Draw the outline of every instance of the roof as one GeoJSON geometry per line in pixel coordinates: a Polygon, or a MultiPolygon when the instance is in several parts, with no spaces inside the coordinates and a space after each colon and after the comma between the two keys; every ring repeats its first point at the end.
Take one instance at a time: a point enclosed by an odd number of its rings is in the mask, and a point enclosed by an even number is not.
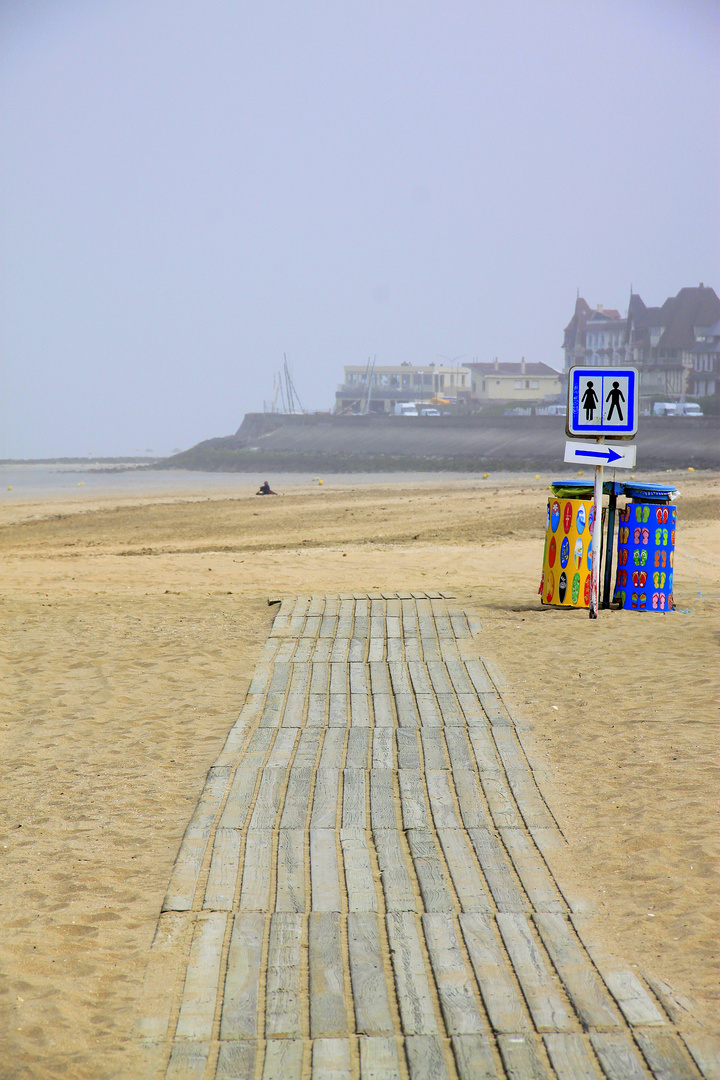
{"type": "Polygon", "coordinates": [[[498,374],[508,376],[538,377],[539,376],[559,378],[560,372],[541,362],[535,363],[521,363],[499,362],[496,368],[494,362],[475,362],[464,365],[479,374],[486,375],[498,374]]]}

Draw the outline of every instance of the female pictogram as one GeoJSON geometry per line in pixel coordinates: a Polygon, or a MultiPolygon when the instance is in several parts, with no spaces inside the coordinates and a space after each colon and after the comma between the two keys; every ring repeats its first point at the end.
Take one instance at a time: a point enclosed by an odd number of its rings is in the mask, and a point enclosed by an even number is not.
{"type": "Polygon", "coordinates": [[[587,385],[582,397],[582,404],[585,410],[585,415],[586,421],[591,422],[594,417],[595,410],[599,400],[597,394],[594,389],[592,380],[588,380],[587,385]]]}

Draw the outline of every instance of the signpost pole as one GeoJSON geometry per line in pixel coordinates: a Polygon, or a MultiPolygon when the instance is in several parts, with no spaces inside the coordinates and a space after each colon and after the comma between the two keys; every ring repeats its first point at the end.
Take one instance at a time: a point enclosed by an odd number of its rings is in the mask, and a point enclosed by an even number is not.
{"type": "MultiPolygon", "coordinates": [[[[601,528],[603,483],[603,465],[599,464],[595,469],[594,500],[594,519],[592,537],[591,566],[591,593],[589,609],[589,619],[597,619],[599,603],[599,583],[601,528]]],[[[601,445],[601,439],[597,443],[601,445]]]]}

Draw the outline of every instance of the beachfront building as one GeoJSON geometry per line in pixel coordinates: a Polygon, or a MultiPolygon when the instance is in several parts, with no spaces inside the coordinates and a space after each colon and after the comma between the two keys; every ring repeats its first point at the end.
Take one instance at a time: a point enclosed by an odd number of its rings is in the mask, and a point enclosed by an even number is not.
{"type": "Polygon", "coordinates": [[[499,404],[508,403],[534,405],[556,400],[561,392],[561,373],[541,362],[527,364],[523,357],[519,363],[493,361],[488,363],[473,362],[468,365],[472,373],[472,401],[475,408],[484,404],[499,404]]]}
{"type": "Polygon", "coordinates": [[[397,404],[410,401],[448,411],[468,411],[471,395],[471,372],[467,366],[430,364],[416,365],[405,362],[399,365],[351,365],[344,368],[344,382],[336,391],[335,412],[339,414],[394,413],[397,404]]]}
{"type": "Polygon", "coordinates": [[[675,297],[668,298],[661,307],[647,307],[639,295],[631,292],[626,316],[622,317],[618,311],[600,306],[592,310],[584,299],[578,296],[573,316],[564,333],[565,371],[573,366],[612,367],[636,366],[640,375],[640,393],[648,402],[654,399],[679,400],[683,395],[710,396],[717,392],[717,327],[720,317],[720,300],[713,289],[702,284],[696,287],[683,287],[675,297]]]}

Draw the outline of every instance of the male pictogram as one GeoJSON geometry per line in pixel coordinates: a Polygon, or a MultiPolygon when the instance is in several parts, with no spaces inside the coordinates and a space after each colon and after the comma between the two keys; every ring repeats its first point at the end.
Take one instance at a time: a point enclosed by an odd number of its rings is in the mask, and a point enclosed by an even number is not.
{"type": "Polygon", "coordinates": [[[594,412],[599,400],[597,395],[594,389],[592,380],[588,380],[586,389],[582,397],[582,404],[585,410],[585,415],[586,421],[591,422],[594,417],[594,412]]]}
{"type": "Polygon", "coordinates": [[[620,401],[625,401],[625,398],[620,389],[618,381],[613,381],[612,387],[605,400],[610,403],[610,408],[607,417],[608,422],[612,417],[614,410],[617,410],[619,423],[623,422],[623,414],[620,405],[620,401]]]}

